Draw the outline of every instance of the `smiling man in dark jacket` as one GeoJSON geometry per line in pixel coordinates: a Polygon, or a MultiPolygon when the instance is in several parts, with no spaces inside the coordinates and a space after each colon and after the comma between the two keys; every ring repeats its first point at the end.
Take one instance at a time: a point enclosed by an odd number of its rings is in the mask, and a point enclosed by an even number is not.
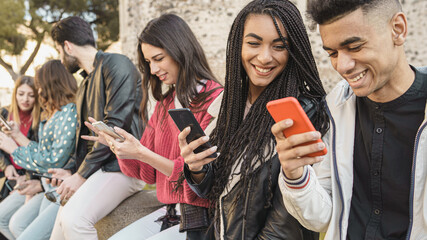
{"type": "Polygon", "coordinates": [[[94,224],[110,212],[125,199],[143,187],[143,181],[128,177],[121,173],[115,154],[107,147],[97,142],[89,142],[80,138],[81,135],[90,135],[90,131],[84,124],[88,117],[92,117],[103,122],[112,127],[117,126],[126,130],[139,139],[142,134],[142,122],[139,116],[139,106],[141,99],[141,80],[139,72],[128,58],[119,54],[104,53],[97,50],[90,25],[79,17],[69,17],[58,22],[53,28],[51,34],[65,67],[73,73],[82,68],[84,79],[79,88],[76,101],[78,118],[76,145],[76,152],[72,160],[76,163],[78,169],[66,168],[49,170],[56,178],[64,180],[56,191],[61,195],[61,199],[68,200],[67,204],[59,211],[54,228],[51,239],[97,239],[97,233],[94,224]]]}

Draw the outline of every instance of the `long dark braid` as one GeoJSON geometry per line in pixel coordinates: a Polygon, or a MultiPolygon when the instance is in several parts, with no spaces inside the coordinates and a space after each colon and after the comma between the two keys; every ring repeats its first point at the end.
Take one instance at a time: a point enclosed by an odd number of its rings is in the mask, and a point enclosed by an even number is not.
{"type": "MultiPolygon", "coordinates": [[[[318,110],[312,120],[315,128],[323,134],[328,130],[328,119],[324,107],[321,103],[325,94],[311,51],[310,43],[299,11],[292,3],[286,0],[255,0],[248,4],[238,15],[233,24],[228,38],[226,64],[226,73],[225,88],[217,125],[211,135],[211,142],[219,147],[220,156],[213,163],[213,169],[215,173],[215,182],[208,197],[215,209],[219,210],[218,200],[226,186],[234,165],[241,165],[239,174],[241,178],[235,203],[245,196],[250,180],[256,172],[256,164],[264,165],[274,154],[274,138],[271,132],[271,127],[274,123],[266,108],[267,102],[288,96],[298,97],[303,96],[316,100],[318,110]],[[260,14],[272,16],[277,30],[290,56],[287,65],[282,73],[277,76],[265,89],[253,104],[247,116],[243,118],[246,101],[249,89],[249,79],[242,65],[241,54],[245,21],[250,14],[260,14]],[[275,18],[277,18],[287,31],[288,39],[285,39],[279,28],[275,18]]],[[[270,177],[268,185],[270,194],[264,207],[270,207],[273,194],[271,187],[274,180],[270,177]]],[[[268,161],[269,174],[271,176],[272,161],[268,161]]],[[[216,221],[218,224],[218,214],[216,214],[216,221]]]]}

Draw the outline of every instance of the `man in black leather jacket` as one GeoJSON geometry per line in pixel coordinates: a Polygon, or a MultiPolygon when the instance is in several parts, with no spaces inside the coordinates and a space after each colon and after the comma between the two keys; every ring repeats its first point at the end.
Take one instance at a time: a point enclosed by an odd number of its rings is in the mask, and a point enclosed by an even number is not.
{"type": "Polygon", "coordinates": [[[127,197],[142,189],[144,183],[140,180],[128,177],[121,173],[115,154],[108,147],[96,142],[89,142],[80,138],[83,135],[91,135],[90,131],[84,124],[88,117],[92,117],[103,122],[112,127],[117,126],[131,133],[139,139],[142,134],[142,122],[139,116],[139,105],[142,97],[141,92],[141,80],[139,72],[128,58],[119,54],[113,54],[97,51],[92,31],[89,24],[78,17],[69,17],[58,22],[53,28],[51,34],[65,67],[73,73],[82,67],[84,79],[78,88],[76,103],[77,107],[78,121],[75,155],[70,162],[74,161],[77,167],[75,170],[70,163],[62,169],[50,169],[56,178],[64,180],[56,191],[61,195],[61,199],[68,200],[67,204],[59,211],[51,239],[97,239],[97,233],[94,224],[110,212],[127,197]]]}

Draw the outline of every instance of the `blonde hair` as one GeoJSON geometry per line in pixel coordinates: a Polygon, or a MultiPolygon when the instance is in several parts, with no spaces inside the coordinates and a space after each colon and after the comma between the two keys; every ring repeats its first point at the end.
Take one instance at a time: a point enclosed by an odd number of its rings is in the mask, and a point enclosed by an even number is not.
{"type": "Polygon", "coordinates": [[[41,111],[40,106],[38,100],[38,93],[35,86],[34,79],[33,77],[23,75],[16,80],[15,85],[12,96],[12,102],[8,110],[9,110],[8,118],[9,120],[13,119],[19,126],[21,122],[19,115],[19,110],[20,110],[16,99],[17,93],[17,89],[21,86],[25,84],[29,86],[30,86],[33,91],[34,97],[35,99],[31,114],[32,116],[32,129],[37,129],[39,123],[41,111]]]}

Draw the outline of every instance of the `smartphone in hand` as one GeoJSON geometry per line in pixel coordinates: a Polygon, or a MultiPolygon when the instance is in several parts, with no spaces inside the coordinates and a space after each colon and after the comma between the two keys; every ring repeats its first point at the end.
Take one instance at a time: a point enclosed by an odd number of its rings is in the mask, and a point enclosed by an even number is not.
{"type": "MultiPolygon", "coordinates": [[[[172,109],[168,110],[168,112],[180,131],[183,131],[186,127],[190,126],[191,130],[189,134],[186,138],[187,144],[205,135],[204,131],[203,131],[190,109],[186,108],[181,108],[179,109],[172,109]]],[[[211,142],[207,142],[194,150],[194,153],[204,152],[203,151],[212,147],[211,142]]],[[[218,153],[214,153],[209,156],[211,158],[216,158],[218,153]]]]}
{"type": "Polygon", "coordinates": [[[51,180],[52,178],[52,174],[50,173],[39,173],[33,172],[32,175],[34,176],[43,177],[51,180]]]}
{"type": "Polygon", "coordinates": [[[12,130],[11,126],[7,123],[6,119],[0,114],[0,121],[7,130],[10,131],[12,130]]]}
{"type": "MultiPolygon", "coordinates": [[[[267,109],[273,118],[276,123],[285,119],[293,119],[293,126],[288,128],[283,131],[285,137],[289,137],[293,135],[307,132],[316,131],[310,120],[307,115],[304,111],[297,99],[293,97],[288,97],[280,99],[271,101],[267,103],[267,109]]],[[[327,149],[325,148],[318,152],[306,155],[309,157],[322,156],[327,153],[327,149]]],[[[300,145],[309,145],[318,142],[323,142],[319,138],[318,140],[305,143],[300,145]]]]}
{"type": "Polygon", "coordinates": [[[5,182],[5,186],[9,189],[10,192],[13,191],[17,183],[16,180],[11,180],[7,179],[5,182]]]}
{"type": "Polygon", "coordinates": [[[102,121],[98,121],[91,124],[100,131],[104,132],[105,133],[114,138],[115,138],[116,141],[120,142],[124,142],[124,137],[119,134],[115,132],[113,128],[107,125],[103,122],[102,121]]]}

